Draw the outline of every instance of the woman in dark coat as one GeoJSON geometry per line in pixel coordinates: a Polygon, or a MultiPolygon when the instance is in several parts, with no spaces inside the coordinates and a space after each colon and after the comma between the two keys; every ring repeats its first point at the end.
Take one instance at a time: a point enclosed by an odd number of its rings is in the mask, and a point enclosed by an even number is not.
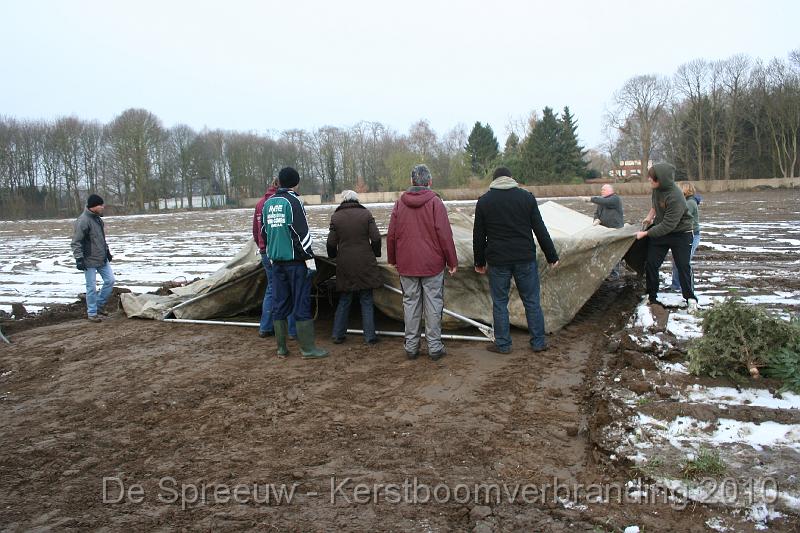
{"type": "Polygon", "coordinates": [[[359,203],[357,193],[351,190],[344,190],[342,194],[342,202],[331,217],[330,229],[327,241],[327,250],[329,258],[336,258],[336,289],[340,294],[333,325],[333,341],[338,344],[345,341],[350,306],[354,295],[358,295],[361,307],[364,336],[367,344],[374,344],[378,342],[375,331],[372,289],[382,287],[383,276],[375,258],[381,256],[381,237],[371,212],[359,203]]]}

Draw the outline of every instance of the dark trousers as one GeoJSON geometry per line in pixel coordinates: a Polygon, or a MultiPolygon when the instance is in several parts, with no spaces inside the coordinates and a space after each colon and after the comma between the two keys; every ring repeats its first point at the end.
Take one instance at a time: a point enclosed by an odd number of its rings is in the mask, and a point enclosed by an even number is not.
{"type": "Polygon", "coordinates": [[[367,342],[374,342],[376,339],[374,315],[373,293],[371,289],[367,289],[348,292],[341,292],[339,296],[339,301],[335,313],[333,331],[333,337],[337,339],[345,337],[347,328],[350,308],[352,300],[354,295],[358,297],[361,309],[363,334],[367,342]]]}
{"type": "Polygon", "coordinates": [[[524,306],[530,338],[530,345],[535,348],[541,348],[546,346],[544,318],[540,303],[540,284],[537,263],[535,259],[531,262],[508,265],[489,265],[488,269],[490,290],[493,303],[493,325],[497,347],[504,351],[512,349],[512,340],[510,334],[510,328],[508,306],[511,279],[513,276],[519,296],[524,306]]]}
{"type": "Polygon", "coordinates": [[[649,238],[647,257],[645,267],[647,292],[650,301],[656,301],[659,284],[659,270],[665,258],[667,252],[671,250],[679,278],[684,299],[696,299],[693,289],[691,266],[690,265],[691,249],[693,236],[691,231],[687,232],[670,233],[661,237],[649,238]]]}
{"type": "Polygon", "coordinates": [[[304,263],[287,263],[273,262],[273,294],[272,311],[274,320],[286,320],[289,315],[293,314],[297,322],[312,320],[310,295],[311,279],[308,275],[308,269],[304,263]]]}

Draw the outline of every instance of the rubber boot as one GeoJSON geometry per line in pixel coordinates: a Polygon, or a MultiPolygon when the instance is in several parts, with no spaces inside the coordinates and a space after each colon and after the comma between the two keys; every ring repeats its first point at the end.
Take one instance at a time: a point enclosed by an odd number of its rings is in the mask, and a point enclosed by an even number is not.
{"type": "Polygon", "coordinates": [[[289,355],[289,352],[287,346],[288,320],[274,320],[274,330],[278,348],[277,355],[281,357],[285,357],[289,355]]]}
{"type": "Polygon", "coordinates": [[[303,358],[308,359],[315,359],[327,357],[328,353],[326,350],[316,347],[315,342],[314,320],[307,320],[305,321],[297,321],[297,335],[303,358]]]}

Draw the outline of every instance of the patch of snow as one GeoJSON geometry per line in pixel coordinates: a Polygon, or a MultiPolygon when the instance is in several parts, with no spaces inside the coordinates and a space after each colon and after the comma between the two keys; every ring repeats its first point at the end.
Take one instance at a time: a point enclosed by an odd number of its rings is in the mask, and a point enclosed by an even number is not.
{"type": "Polygon", "coordinates": [[[684,374],[689,374],[688,368],[684,364],[679,362],[674,363],[657,362],[660,371],[669,373],[684,374]]]}
{"type": "Polygon", "coordinates": [[[787,254],[797,253],[796,248],[790,247],[790,248],[754,246],[753,247],[745,246],[723,244],[719,244],[708,241],[701,243],[708,248],[718,251],[731,252],[738,252],[757,253],[762,254],[766,253],[787,254]]]}
{"type": "Polygon", "coordinates": [[[579,511],[585,511],[589,508],[587,506],[582,504],[578,504],[571,500],[564,498],[559,497],[558,499],[564,508],[569,509],[575,509],[579,511]]]}
{"type": "Polygon", "coordinates": [[[702,320],[697,316],[686,313],[670,313],[667,323],[666,330],[674,335],[677,339],[686,340],[702,336],[702,320]]]}
{"type": "Polygon", "coordinates": [[[686,392],[687,401],[702,403],[737,405],[746,405],[776,409],[800,409],[800,395],[789,392],[781,393],[781,398],[775,398],[768,390],[760,389],[744,389],[740,391],[731,387],[707,387],[697,386],[686,392]]]}
{"type": "Polygon", "coordinates": [[[683,443],[706,444],[712,447],[722,443],[740,443],[749,445],[760,452],[764,446],[775,447],[787,447],[800,452],[800,425],[794,424],[785,424],[769,421],[762,422],[758,424],[730,419],[720,418],[711,432],[712,423],[697,420],[691,417],[680,416],[669,422],[656,419],[642,413],[637,413],[640,425],[647,428],[651,435],[667,441],[676,448],[683,449],[683,443]]]}
{"type": "Polygon", "coordinates": [[[721,518],[715,517],[706,521],[705,525],[711,529],[717,531],[724,533],[724,532],[731,531],[731,529],[724,525],[724,523],[721,518]]]}
{"type": "Polygon", "coordinates": [[[634,326],[647,330],[655,325],[655,320],[648,304],[647,303],[647,299],[645,298],[636,309],[634,326]]]}
{"type": "Polygon", "coordinates": [[[777,491],[772,489],[768,489],[763,492],[768,501],[778,502],[778,501],[788,508],[795,512],[800,512],[800,497],[788,493],[783,491],[777,491]]]}
{"type": "Polygon", "coordinates": [[[795,293],[777,291],[772,294],[755,295],[749,296],[744,296],[743,300],[748,303],[755,304],[770,304],[791,305],[800,306],[800,292],[793,292],[795,293]]]}
{"type": "Polygon", "coordinates": [[[749,508],[746,515],[747,519],[756,523],[755,527],[760,530],[767,529],[766,523],[785,516],[783,514],[770,508],[765,503],[758,503],[749,508]]]}

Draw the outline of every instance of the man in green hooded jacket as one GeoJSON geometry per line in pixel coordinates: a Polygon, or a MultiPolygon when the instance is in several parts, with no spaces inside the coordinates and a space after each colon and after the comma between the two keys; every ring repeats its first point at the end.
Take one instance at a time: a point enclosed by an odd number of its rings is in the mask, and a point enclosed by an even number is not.
{"type": "Polygon", "coordinates": [[[697,310],[697,299],[693,291],[692,276],[690,264],[691,247],[693,235],[692,230],[692,222],[683,193],[674,181],[675,169],[670,163],[658,163],[649,169],[647,176],[651,188],[652,207],[644,221],[647,226],[646,230],[637,232],[636,239],[649,237],[647,257],[645,267],[647,293],[650,304],[660,304],[657,299],[659,283],[659,270],[667,253],[671,250],[677,268],[683,296],[686,300],[688,309],[692,311],[697,310]]]}

